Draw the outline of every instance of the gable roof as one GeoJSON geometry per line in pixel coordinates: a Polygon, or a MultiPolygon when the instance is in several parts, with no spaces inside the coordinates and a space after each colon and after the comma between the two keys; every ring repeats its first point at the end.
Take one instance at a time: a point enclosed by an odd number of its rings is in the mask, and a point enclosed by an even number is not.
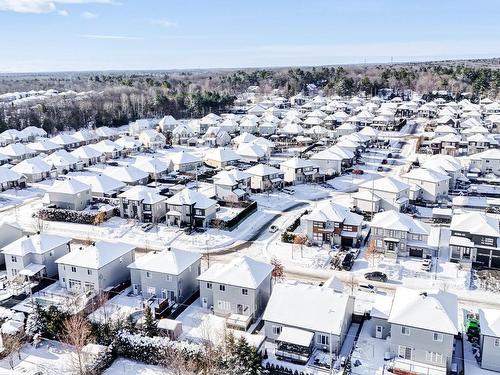
{"type": "Polygon", "coordinates": [[[252,289],[258,288],[265,279],[270,276],[273,268],[271,264],[265,263],[246,256],[242,256],[234,259],[229,263],[223,264],[219,263],[211,267],[200,275],[197,280],[230,285],[252,289]]]}
{"type": "Polygon", "coordinates": [[[481,330],[481,334],[493,337],[500,337],[500,310],[484,308],[479,308],[479,319],[481,330]]]}
{"type": "Polygon", "coordinates": [[[464,214],[453,215],[450,227],[451,230],[460,231],[470,233],[495,237],[500,237],[499,225],[499,221],[497,218],[493,217],[481,212],[472,211],[464,214]]]}
{"type": "Polygon", "coordinates": [[[137,258],[133,263],[128,266],[128,268],[174,275],[178,275],[196,262],[201,259],[201,255],[197,253],[176,249],[166,250],[159,252],[151,252],[143,256],[137,258]]]}
{"type": "Polygon", "coordinates": [[[371,227],[376,227],[388,229],[391,229],[408,232],[415,234],[420,234],[429,235],[430,231],[430,225],[413,218],[411,216],[392,210],[381,212],[375,214],[371,223],[371,227]]]}
{"type": "Polygon", "coordinates": [[[25,236],[15,241],[4,247],[2,251],[4,254],[13,255],[24,256],[30,253],[37,254],[43,254],[60,246],[68,243],[72,240],[70,238],[42,233],[38,234],[25,236]]]}
{"type": "Polygon", "coordinates": [[[440,291],[420,292],[422,291],[400,287],[396,291],[388,321],[390,323],[455,335],[457,334],[459,329],[458,322],[458,303],[457,296],[451,293],[440,291]]]}
{"type": "Polygon", "coordinates": [[[194,205],[195,208],[206,209],[216,204],[215,200],[209,198],[203,194],[197,191],[192,190],[185,188],[173,196],[167,199],[166,203],[170,205],[194,205]]]}
{"type": "Polygon", "coordinates": [[[68,178],[64,180],[56,180],[51,187],[48,192],[50,193],[71,194],[77,194],[89,190],[90,192],[90,186],[75,179],[68,178]]]}
{"type": "Polygon", "coordinates": [[[79,267],[95,269],[99,269],[111,262],[121,257],[134,250],[136,248],[130,244],[120,243],[115,243],[100,241],[94,244],[81,249],[74,250],[55,261],[56,263],[79,267]]]}
{"type": "Polygon", "coordinates": [[[409,185],[391,176],[387,176],[385,177],[376,179],[375,181],[371,180],[362,183],[358,186],[372,190],[372,186],[376,190],[388,192],[397,193],[409,189],[410,187],[409,185]]]}

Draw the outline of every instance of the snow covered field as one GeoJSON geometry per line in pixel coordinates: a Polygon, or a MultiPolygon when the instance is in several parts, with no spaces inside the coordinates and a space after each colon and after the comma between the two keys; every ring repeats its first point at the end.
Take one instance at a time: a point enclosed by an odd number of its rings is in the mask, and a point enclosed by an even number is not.
{"type": "Polygon", "coordinates": [[[102,375],[174,375],[174,371],[170,371],[166,368],[159,366],[148,365],[130,360],[122,358],[117,358],[113,363],[102,375]]]}

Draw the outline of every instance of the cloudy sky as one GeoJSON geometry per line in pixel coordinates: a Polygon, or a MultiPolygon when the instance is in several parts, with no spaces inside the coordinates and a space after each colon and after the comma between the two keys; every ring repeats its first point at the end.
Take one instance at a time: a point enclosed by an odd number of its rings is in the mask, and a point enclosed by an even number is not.
{"type": "Polygon", "coordinates": [[[215,68],[279,66],[374,62],[409,61],[500,56],[500,0],[252,0],[248,1],[232,0],[0,0],[0,72],[134,69],[215,68]]]}

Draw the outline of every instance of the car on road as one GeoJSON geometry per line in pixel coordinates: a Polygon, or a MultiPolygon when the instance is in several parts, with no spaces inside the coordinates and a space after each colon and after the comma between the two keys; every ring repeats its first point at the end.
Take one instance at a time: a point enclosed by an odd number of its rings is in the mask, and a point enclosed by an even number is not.
{"type": "Polygon", "coordinates": [[[364,173],[364,171],[360,169],[356,169],[351,173],[358,175],[363,175],[364,173]]]}
{"type": "Polygon", "coordinates": [[[274,233],[278,231],[278,227],[275,225],[271,225],[269,228],[269,232],[272,233],[274,233]]]}
{"type": "Polygon", "coordinates": [[[151,223],[146,223],[141,225],[141,229],[145,232],[146,232],[152,229],[153,228],[153,224],[151,223]]]}
{"type": "Polygon", "coordinates": [[[380,165],[377,169],[378,172],[383,172],[384,170],[385,169],[381,166],[380,165]]]}
{"type": "Polygon", "coordinates": [[[282,189],[282,192],[286,194],[293,195],[295,192],[296,191],[292,188],[290,187],[286,187],[282,189]]]}
{"type": "Polygon", "coordinates": [[[381,163],[382,165],[386,165],[388,162],[388,160],[387,159],[383,159],[381,163]]]}
{"type": "Polygon", "coordinates": [[[353,255],[354,259],[357,259],[360,253],[360,248],[352,248],[350,251],[351,254],[353,255]]]}
{"type": "Polygon", "coordinates": [[[357,290],[369,293],[377,293],[378,290],[377,289],[374,285],[370,284],[360,283],[357,290]]]}
{"type": "Polygon", "coordinates": [[[384,273],[379,271],[375,271],[373,272],[369,272],[364,274],[365,279],[372,281],[386,282],[388,279],[387,275],[384,273]]]}

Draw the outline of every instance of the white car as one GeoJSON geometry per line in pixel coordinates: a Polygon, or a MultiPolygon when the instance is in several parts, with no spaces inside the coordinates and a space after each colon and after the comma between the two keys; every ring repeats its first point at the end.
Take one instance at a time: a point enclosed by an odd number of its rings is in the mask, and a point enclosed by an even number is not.
{"type": "Polygon", "coordinates": [[[358,285],[358,290],[361,291],[369,293],[376,293],[378,292],[377,288],[374,285],[370,284],[366,284],[362,283],[358,285]]]}
{"type": "Polygon", "coordinates": [[[421,269],[425,271],[431,271],[432,267],[432,260],[428,259],[424,259],[422,262],[421,269]]]}
{"type": "Polygon", "coordinates": [[[289,187],[286,187],[282,189],[282,192],[286,194],[293,195],[295,193],[294,189],[289,187]]]}
{"type": "Polygon", "coordinates": [[[278,231],[278,227],[275,225],[271,225],[269,228],[269,232],[274,233],[278,231]]]}

